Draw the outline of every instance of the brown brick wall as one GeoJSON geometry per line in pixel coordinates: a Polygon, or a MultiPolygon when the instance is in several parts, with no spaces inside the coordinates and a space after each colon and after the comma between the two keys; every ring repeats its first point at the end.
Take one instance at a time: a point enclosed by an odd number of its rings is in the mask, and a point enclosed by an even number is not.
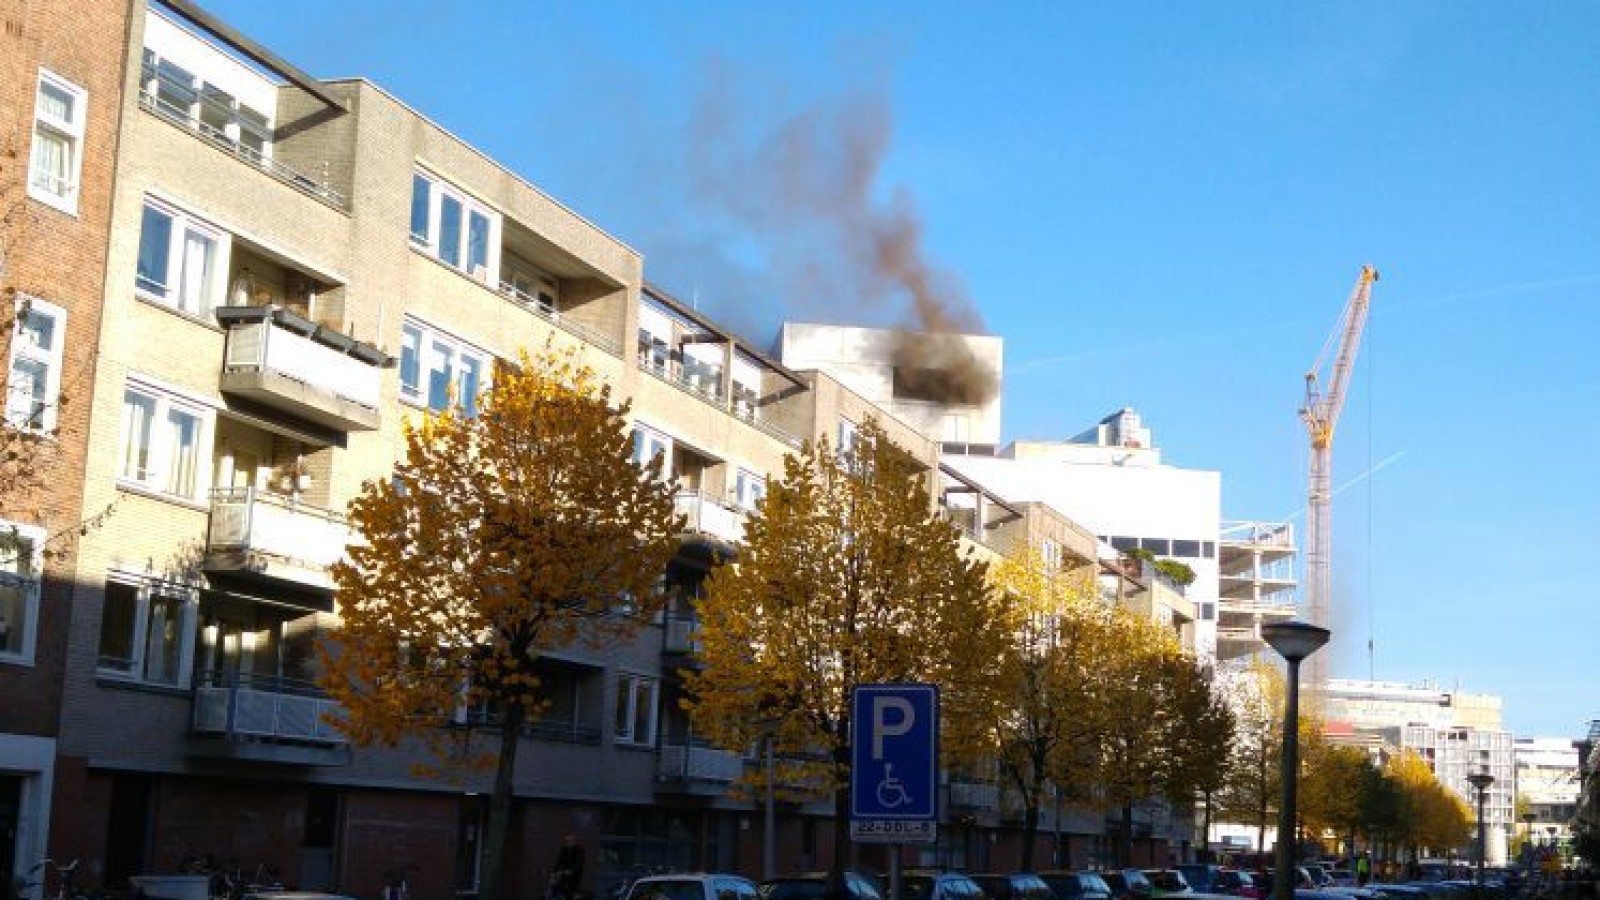
{"type": "MultiPolygon", "coordinates": [[[[13,291],[23,291],[43,298],[67,310],[62,405],[57,438],[27,458],[34,471],[48,474],[39,486],[0,484],[0,518],[27,521],[69,536],[52,544],[52,549],[70,554],[74,527],[80,521],[84,455],[103,289],[130,0],[0,0],[0,202],[5,206],[0,245],[5,255],[3,320],[10,323],[13,291]],[[73,216],[29,198],[25,187],[32,136],[36,86],[42,66],[88,92],[77,215],[73,216]]],[[[34,666],[0,665],[0,732],[46,735],[57,733],[65,639],[73,593],[69,561],[63,555],[47,562],[34,666]]],[[[9,334],[0,337],[0,383],[8,374],[10,353],[9,334]]]]}

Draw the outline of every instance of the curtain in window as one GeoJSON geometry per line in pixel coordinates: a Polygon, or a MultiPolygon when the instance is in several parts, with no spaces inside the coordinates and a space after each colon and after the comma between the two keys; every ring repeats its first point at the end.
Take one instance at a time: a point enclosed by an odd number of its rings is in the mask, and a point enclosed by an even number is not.
{"type": "Polygon", "coordinates": [[[463,355],[461,362],[460,390],[460,401],[465,415],[469,418],[476,417],[478,396],[481,389],[480,382],[480,372],[481,364],[479,360],[463,355]]]}
{"type": "Polygon", "coordinates": [[[71,144],[70,139],[48,128],[41,126],[35,130],[30,162],[31,180],[33,187],[58,196],[63,196],[68,193],[70,178],[71,144]]]}
{"type": "Polygon", "coordinates": [[[51,83],[45,82],[40,84],[38,96],[38,112],[62,122],[71,122],[74,117],[74,99],[71,93],[51,83]]]}
{"type": "Polygon", "coordinates": [[[181,644],[182,610],[180,601],[174,597],[150,596],[144,659],[144,678],[149,681],[172,684],[178,682],[179,654],[181,644]]]}
{"type": "Polygon", "coordinates": [[[47,393],[49,378],[48,365],[43,361],[18,357],[14,361],[9,379],[6,416],[9,422],[23,427],[42,426],[45,422],[44,412],[49,400],[47,393]]]}
{"type": "Polygon", "coordinates": [[[184,234],[181,287],[178,305],[180,309],[193,313],[205,313],[209,308],[208,296],[216,242],[206,235],[190,230],[184,234]]]}
{"type": "Polygon", "coordinates": [[[428,406],[431,410],[442,411],[448,407],[450,389],[454,380],[454,352],[452,348],[434,339],[428,357],[428,406]]]}
{"type": "Polygon", "coordinates": [[[469,217],[468,248],[467,268],[469,272],[475,271],[480,267],[486,267],[488,259],[489,219],[478,212],[472,212],[469,217]]]}
{"type": "Polygon", "coordinates": [[[143,210],[140,244],[137,266],[137,285],[140,289],[159,297],[166,298],[168,293],[169,256],[171,248],[172,219],[168,214],[147,205],[143,210]]]}
{"type": "Polygon", "coordinates": [[[409,397],[420,397],[420,373],[421,331],[410,325],[406,325],[403,329],[400,368],[400,379],[403,394],[409,397]]]}
{"type": "Polygon", "coordinates": [[[166,491],[177,496],[193,497],[196,489],[196,475],[198,464],[200,421],[195,415],[174,409],[168,412],[168,429],[170,452],[167,469],[168,473],[166,491]]]}
{"type": "Polygon", "coordinates": [[[147,481],[150,476],[150,455],[156,406],[154,398],[132,392],[126,392],[123,409],[122,433],[123,437],[121,476],[136,481],[147,481]]]}

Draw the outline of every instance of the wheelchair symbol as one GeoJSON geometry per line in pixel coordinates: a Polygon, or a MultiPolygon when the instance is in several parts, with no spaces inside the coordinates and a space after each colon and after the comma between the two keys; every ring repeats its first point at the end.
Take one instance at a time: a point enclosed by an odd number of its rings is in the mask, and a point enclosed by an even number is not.
{"type": "Polygon", "coordinates": [[[884,768],[884,776],[876,788],[876,798],[883,809],[894,809],[907,804],[912,801],[905,789],[903,782],[892,775],[892,764],[885,763],[884,768]]]}

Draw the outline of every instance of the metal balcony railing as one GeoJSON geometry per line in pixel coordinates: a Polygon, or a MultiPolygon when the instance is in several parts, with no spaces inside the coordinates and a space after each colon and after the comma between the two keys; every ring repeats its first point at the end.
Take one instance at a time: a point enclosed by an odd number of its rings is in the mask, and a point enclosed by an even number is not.
{"type": "Polygon", "coordinates": [[[266,676],[236,675],[226,679],[214,673],[207,673],[195,689],[193,729],[200,733],[299,741],[332,745],[347,743],[346,739],[333,723],[341,716],[342,708],[311,683],[293,679],[266,676]]]}
{"type": "Polygon", "coordinates": [[[141,107],[164,120],[189,131],[198,138],[285,183],[341,211],[349,211],[348,198],[328,184],[326,179],[319,181],[237,140],[226,132],[201,120],[194,107],[184,108],[171,103],[159,96],[158,86],[164,82],[179,95],[193,91],[192,86],[172,83],[146,68],[139,97],[141,107]]]}
{"type": "Polygon", "coordinates": [[[616,339],[565,315],[551,303],[519,289],[510,283],[502,281],[499,285],[499,292],[511,301],[581,339],[615,355],[620,354],[620,344],[616,339]]]}
{"type": "Polygon", "coordinates": [[[243,550],[263,553],[325,569],[344,557],[351,531],[341,513],[298,502],[290,498],[250,488],[224,488],[213,490],[208,535],[208,550],[243,550]]]}
{"type": "Polygon", "coordinates": [[[735,382],[732,398],[723,394],[720,369],[702,363],[688,364],[676,358],[664,343],[640,340],[636,363],[640,369],[718,409],[731,414],[770,436],[794,448],[801,447],[801,439],[788,431],[763,419],[754,394],[735,382]]]}
{"type": "Polygon", "coordinates": [[[674,512],[687,518],[689,531],[710,535],[731,543],[742,542],[744,535],[745,510],[733,502],[702,491],[682,491],[674,496],[674,512]]]}
{"type": "Polygon", "coordinates": [[[658,775],[663,779],[704,781],[730,783],[739,778],[744,768],[744,759],[740,755],[706,747],[663,744],[659,749],[658,775]]]}
{"type": "Polygon", "coordinates": [[[277,316],[258,321],[230,323],[224,365],[227,372],[259,371],[279,374],[376,413],[379,406],[381,369],[374,361],[356,356],[315,340],[281,324],[277,316]]]}

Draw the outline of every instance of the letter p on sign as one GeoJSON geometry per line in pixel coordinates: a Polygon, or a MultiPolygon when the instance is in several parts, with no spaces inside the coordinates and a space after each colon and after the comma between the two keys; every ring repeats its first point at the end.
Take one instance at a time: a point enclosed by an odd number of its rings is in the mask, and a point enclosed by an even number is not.
{"type": "Polygon", "coordinates": [[[910,732],[916,721],[915,710],[911,702],[902,697],[877,695],[872,697],[872,758],[879,761],[884,759],[884,738],[903,736],[910,732]]]}

